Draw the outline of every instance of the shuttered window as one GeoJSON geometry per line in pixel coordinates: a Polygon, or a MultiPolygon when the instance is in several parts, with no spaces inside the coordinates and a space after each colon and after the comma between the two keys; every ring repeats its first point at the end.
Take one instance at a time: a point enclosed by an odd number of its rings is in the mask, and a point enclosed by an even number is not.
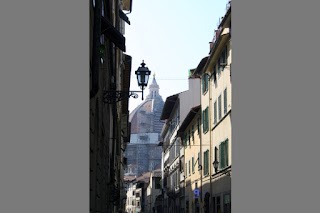
{"type": "Polygon", "coordinates": [[[222,106],[221,99],[221,94],[218,98],[218,111],[219,121],[221,119],[222,115],[222,109],[220,108],[222,108],[221,104],[222,106]]]}
{"type": "Polygon", "coordinates": [[[208,175],[209,173],[209,150],[208,150],[204,152],[204,175],[208,175]]]}
{"type": "Polygon", "coordinates": [[[227,88],[225,88],[224,93],[224,112],[226,115],[227,111],[227,88]]]}
{"type": "Polygon", "coordinates": [[[214,124],[217,124],[217,101],[215,101],[214,104],[214,124]]]}
{"type": "Polygon", "coordinates": [[[207,74],[205,72],[202,76],[202,92],[203,94],[207,92],[208,90],[208,81],[209,79],[207,74]]]}
{"type": "Polygon", "coordinates": [[[192,157],[192,173],[194,173],[194,157],[192,157]]]}
{"type": "Polygon", "coordinates": [[[224,169],[224,168],[228,167],[229,163],[228,160],[228,139],[226,140],[219,145],[219,154],[220,160],[219,158],[220,162],[219,165],[220,169],[224,169]]]}
{"type": "Polygon", "coordinates": [[[203,111],[202,116],[203,114],[202,118],[203,124],[202,122],[203,126],[203,132],[205,133],[207,132],[209,127],[208,112],[208,107],[203,111]]]}

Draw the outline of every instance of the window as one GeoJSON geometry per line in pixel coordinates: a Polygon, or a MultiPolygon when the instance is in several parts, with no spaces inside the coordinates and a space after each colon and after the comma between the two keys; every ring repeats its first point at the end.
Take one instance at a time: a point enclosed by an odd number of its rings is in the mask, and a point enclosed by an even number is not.
{"type": "Polygon", "coordinates": [[[227,88],[225,88],[224,93],[224,112],[226,115],[227,111],[227,88]]]}
{"type": "Polygon", "coordinates": [[[207,74],[205,72],[202,77],[202,93],[205,94],[208,90],[208,81],[209,79],[207,74]]]}
{"type": "Polygon", "coordinates": [[[192,173],[194,173],[194,157],[192,157],[192,173]]]}
{"type": "Polygon", "coordinates": [[[182,160],[179,161],[179,166],[180,172],[181,174],[184,170],[182,160]]]}
{"type": "Polygon", "coordinates": [[[218,58],[218,63],[214,65],[214,73],[218,76],[220,76],[220,71],[219,64],[219,60],[218,58]]]}
{"type": "Polygon", "coordinates": [[[222,72],[224,68],[227,64],[227,45],[223,50],[218,60],[218,71],[220,75],[221,70],[222,72]]]}
{"type": "Polygon", "coordinates": [[[156,177],[155,180],[155,188],[157,189],[161,189],[161,178],[160,177],[156,177]]]}
{"type": "Polygon", "coordinates": [[[218,159],[218,149],[219,148],[215,147],[215,161],[219,160],[218,159]]]}
{"type": "Polygon", "coordinates": [[[185,132],[184,137],[183,141],[185,147],[186,145],[187,147],[187,134],[185,132]]]}
{"type": "Polygon", "coordinates": [[[225,194],[223,199],[224,207],[224,213],[231,213],[231,198],[230,194],[225,194]]]}
{"type": "Polygon", "coordinates": [[[198,170],[200,170],[201,161],[200,156],[200,152],[198,152],[198,160],[197,158],[198,162],[198,170]]]}
{"type": "Polygon", "coordinates": [[[221,213],[222,212],[221,209],[220,197],[219,195],[216,199],[217,212],[216,210],[217,213],[221,213]]]}
{"type": "Polygon", "coordinates": [[[208,118],[208,106],[203,112],[203,120],[202,118],[203,122],[203,131],[205,134],[208,130],[209,125],[208,118]]]}
{"type": "Polygon", "coordinates": [[[204,152],[204,175],[208,175],[209,173],[209,150],[208,150],[204,152]]]}
{"type": "Polygon", "coordinates": [[[217,124],[217,101],[215,101],[214,104],[214,124],[217,124]]]}
{"type": "Polygon", "coordinates": [[[189,168],[188,172],[189,176],[191,175],[190,170],[191,172],[191,168],[190,159],[189,162],[189,168]]]}
{"type": "Polygon", "coordinates": [[[220,151],[219,153],[220,157],[219,162],[220,160],[219,166],[220,164],[220,169],[223,169],[227,167],[228,165],[228,139],[226,140],[219,145],[219,149],[220,151]]]}
{"type": "Polygon", "coordinates": [[[222,112],[220,111],[222,111],[221,106],[222,108],[221,103],[222,105],[221,100],[221,94],[218,98],[218,112],[219,120],[220,120],[222,116],[222,112]]]}
{"type": "Polygon", "coordinates": [[[190,140],[191,136],[190,129],[188,131],[188,145],[190,145],[190,140]]]}
{"type": "Polygon", "coordinates": [[[216,201],[215,197],[212,197],[212,205],[213,213],[216,213],[216,201]]]}

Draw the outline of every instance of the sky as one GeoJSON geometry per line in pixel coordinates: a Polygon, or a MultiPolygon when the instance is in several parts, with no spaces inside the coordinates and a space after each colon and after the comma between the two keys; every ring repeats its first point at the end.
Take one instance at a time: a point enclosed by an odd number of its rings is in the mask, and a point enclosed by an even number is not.
{"type": "MultiPolygon", "coordinates": [[[[151,72],[148,87],[152,81],[153,73],[160,88],[159,92],[165,102],[167,97],[183,91],[188,90],[188,71],[197,67],[202,58],[208,56],[209,52],[209,42],[213,39],[214,31],[217,27],[218,23],[220,17],[225,16],[227,0],[132,0],[132,12],[127,15],[130,21],[130,25],[126,24],[125,28],[126,46],[126,54],[132,56],[131,85],[129,90],[140,90],[137,84],[135,72],[138,68],[143,60],[151,72]]],[[[135,99],[131,97],[129,100],[129,110],[130,112],[142,102],[141,97],[141,93],[138,93],[139,97],[135,99]]],[[[144,91],[144,98],[150,92],[147,87],[144,91]]]]}

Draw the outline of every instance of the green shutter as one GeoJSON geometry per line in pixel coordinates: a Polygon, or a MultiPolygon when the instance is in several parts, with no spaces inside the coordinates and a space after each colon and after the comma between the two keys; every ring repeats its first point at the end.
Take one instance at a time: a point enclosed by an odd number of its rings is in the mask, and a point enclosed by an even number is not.
{"type": "Polygon", "coordinates": [[[208,163],[208,157],[209,151],[208,150],[204,152],[204,175],[207,175],[208,173],[208,165],[209,161],[208,163]]]}
{"type": "Polygon", "coordinates": [[[192,174],[194,171],[194,157],[192,157],[192,174]]]}
{"type": "Polygon", "coordinates": [[[222,118],[222,107],[221,98],[221,94],[218,98],[218,106],[219,120],[222,118]]]}
{"type": "Polygon", "coordinates": [[[225,88],[224,93],[224,112],[226,115],[227,111],[227,88],[225,88]]]}
{"type": "Polygon", "coordinates": [[[204,152],[204,175],[206,175],[206,152],[204,152]]]}
{"type": "Polygon", "coordinates": [[[223,148],[222,142],[219,146],[219,155],[220,159],[219,162],[220,160],[219,166],[220,164],[220,169],[224,168],[223,167],[223,156],[222,152],[223,154],[222,150],[222,146],[223,148]]]}
{"type": "Polygon", "coordinates": [[[228,162],[229,164],[228,159],[229,157],[228,153],[228,138],[225,142],[226,158],[225,157],[226,161],[225,164],[226,162],[226,166],[229,166],[228,162]]]}
{"type": "Polygon", "coordinates": [[[205,121],[205,111],[202,111],[202,120],[203,132],[205,132],[205,123],[204,125],[205,121]]]}
{"type": "Polygon", "coordinates": [[[208,131],[209,124],[208,121],[209,121],[208,114],[208,106],[203,112],[203,131],[204,133],[208,131]]]}
{"type": "Polygon", "coordinates": [[[221,145],[222,151],[221,149],[222,155],[222,168],[225,168],[226,165],[224,164],[226,163],[225,158],[226,157],[225,154],[225,144],[226,143],[222,142],[222,147],[221,145]]]}
{"type": "Polygon", "coordinates": [[[214,124],[218,123],[217,122],[217,101],[215,101],[214,104],[214,124]]]}

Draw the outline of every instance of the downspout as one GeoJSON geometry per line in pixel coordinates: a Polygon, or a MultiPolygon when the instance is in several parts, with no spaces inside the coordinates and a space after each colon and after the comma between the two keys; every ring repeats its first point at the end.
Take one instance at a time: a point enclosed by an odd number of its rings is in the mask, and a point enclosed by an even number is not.
{"type": "MultiPolygon", "coordinates": [[[[212,121],[211,123],[212,117],[212,112],[211,114],[212,109],[210,108],[212,108],[211,101],[212,103],[211,90],[212,86],[211,84],[212,80],[211,82],[211,75],[209,78],[209,125],[210,141],[209,139],[210,145],[210,149],[209,154],[210,152],[209,162],[209,166],[210,170],[209,168],[210,182],[210,195],[212,198],[212,174],[211,176],[212,172],[212,168],[211,163],[213,148],[212,150],[212,134],[211,129],[212,121]]],[[[209,201],[209,207],[210,205],[210,199],[209,201]]]]}

